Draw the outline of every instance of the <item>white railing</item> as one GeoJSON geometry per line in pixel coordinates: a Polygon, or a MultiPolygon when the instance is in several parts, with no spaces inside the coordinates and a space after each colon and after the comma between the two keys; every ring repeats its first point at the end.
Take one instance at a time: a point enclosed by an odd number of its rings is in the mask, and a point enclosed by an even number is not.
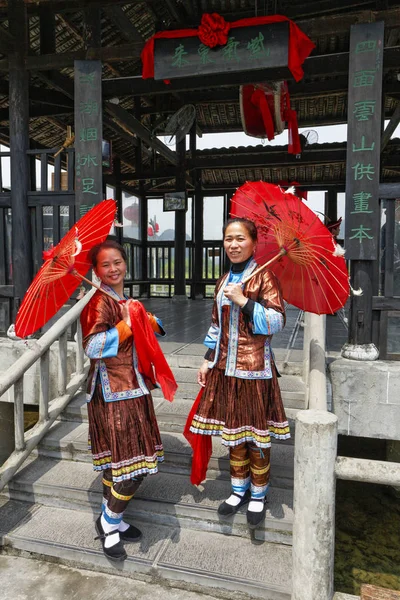
{"type": "Polygon", "coordinates": [[[0,399],[14,385],[14,428],[15,450],[0,468],[0,491],[4,488],[18,469],[32,452],[84,382],[87,375],[88,365],[85,361],[82,343],[82,333],[79,320],[81,312],[96,290],[92,290],[63,316],[37,341],[31,341],[31,346],[4,374],[0,375],[0,399]],[[40,380],[39,419],[37,424],[25,434],[24,429],[24,374],[36,361],[40,361],[40,380]],[[68,382],[67,367],[67,337],[68,327],[77,322],[76,363],[75,371],[68,382]],[[58,340],[58,394],[56,398],[50,399],[49,386],[50,347],[58,340]]]}
{"type": "Polygon", "coordinates": [[[303,372],[303,379],[306,386],[306,408],[322,410],[327,410],[326,366],[326,316],[309,313],[304,313],[303,372]]]}

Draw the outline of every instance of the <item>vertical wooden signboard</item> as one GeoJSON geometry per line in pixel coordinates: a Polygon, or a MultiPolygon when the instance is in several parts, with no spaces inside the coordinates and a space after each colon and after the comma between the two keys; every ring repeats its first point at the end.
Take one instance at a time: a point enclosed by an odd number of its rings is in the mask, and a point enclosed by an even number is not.
{"type": "Polygon", "coordinates": [[[356,24],[351,28],[348,101],[348,123],[346,177],[346,232],[345,236],[346,258],[354,260],[375,260],[378,256],[379,224],[380,226],[379,211],[380,147],[381,129],[382,73],[384,34],[384,22],[356,24]]]}
{"type": "Polygon", "coordinates": [[[101,80],[102,76],[101,61],[75,61],[75,191],[76,221],[96,204],[101,201],[103,196],[102,189],[102,111],[101,80]]]}

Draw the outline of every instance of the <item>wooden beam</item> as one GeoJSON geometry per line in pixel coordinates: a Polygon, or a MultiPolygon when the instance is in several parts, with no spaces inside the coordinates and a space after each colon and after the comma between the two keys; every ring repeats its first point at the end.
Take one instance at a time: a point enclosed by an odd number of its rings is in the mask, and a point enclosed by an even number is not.
{"type": "MultiPolygon", "coordinates": [[[[345,164],[346,158],[346,142],[331,148],[324,148],[319,145],[304,150],[299,160],[288,154],[286,147],[278,146],[265,147],[262,151],[249,147],[245,153],[236,149],[234,153],[218,154],[218,152],[206,154],[202,152],[197,152],[195,161],[188,161],[187,170],[199,169],[206,170],[216,169],[267,168],[292,167],[296,169],[316,165],[322,165],[345,164]]],[[[139,172],[126,172],[121,175],[123,181],[155,179],[172,179],[174,174],[173,168],[168,166],[160,166],[154,170],[150,169],[139,172]]],[[[383,156],[383,167],[398,168],[398,152],[383,156]]]]}
{"type": "Polygon", "coordinates": [[[400,198],[400,181],[396,183],[381,183],[379,186],[379,198],[386,199],[396,199],[400,198]]]}
{"type": "Polygon", "coordinates": [[[126,39],[131,42],[143,42],[143,37],[136,27],[125,13],[120,6],[105,6],[104,11],[110,19],[119,30],[126,39]]]}
{"type": "MultiPolygon", "coordinates": [[[[29,107],[29,119],[30,119],[48,116],[56,116],[64,114],[73,114],[73,108],[71,107],[68,108],[45,105],[41,106],[34,105],[29,107]]],[[[4,109],[0,109],[0,123],[5,123],[9,121],[9,109],[8,108],[4,109]]]]}
{"type": "Polygon", "coordinates": [[[8,30],[1,26],[0,27],[0,53],[6,55],[13,51],[15,44],[15,39],[8,30]]]}
{"type": "MultiPolygon", "coordinates": [[[[368,22],[380,20],[385,21],[385,29],[400,27],[400,12],[398,8],[379,11],[360,11],[348,13],[338,13],[336,1],[331,7],[339,14],[329,15],[322,15],[322,10],[316,12],[321,16],[309,18],[300,18],[296,15],[296,23],[311,39],[315,39],[321,36],[332,35],[338,35],[342,33],[348,33],[352,25],[363,22],[368,22]]],[[[290,13],[290,9],[284,13],[290,18],[295,18],[288,13],[290,13]]],[[[345,0],[347,7],[349,6],[346,0],[345,0]]]]}
{"type": "Polygon", "coordinates": [[[184,25],[187,26],[187,21],[186,23],[185,17],[179,7],[178,3],[174,0],[164,0],[167,7],[174,21],[180,25],[184,25]]]}
{"type": "Polygon", "coordinates": [[[129,112],[117,105],[107,102],[105,105],[106,110],[111,117],[124,128],[128,128],[133,133],[137,135],[144,142],[163,156],[172,164],[177,165],[178,163],[178,159],[176,153],[172,151],[145,127],[134,117],[129,112]]]}
{"type": "MultiPolygon", "coordinates": [[[[54,9],[56,12],[63,11],[73,11],[82,10],[82,5],[93,6],[122,5],[132,4],[132,0],[84,0],[84,2],[81,0],[24,0],[27,12],[33,12],[37,13],[41,7],[54,9]]],[[[0,9],[6,9],[10,0],[0,0],[0,9]]],[[[153,0],[146,0],[146,2],[150,2],[153,0]]],[[[140,4],[144,1],[140,0],[140,4]]],[[[138,4],[139,0],[136,0],[138,4]]]]}
{"type": "MultiPolygon", "coordinates": [[[[262,82],[267,78],[278,79],[282,74],[279,69],[262,69],[254,71],[235,73],[226,73],[215,75],[200,76],[191,78],[182,78],[172,79],[168,85],[161,81],[156,81],[152,79],[142,79],[141,76],[126,77],[118,79],[103,79],[103,93],[105,97],[109,97],[134,94],[138,93],[142,96],[161,94],[169,94],[175,92],[191,91],[204,88],[208,89],[218,87],[230,87],[242,84],[262,82]]],[[[305,77],[316,77],[330,73],[344,76],[348,74],[349,52],[317,55],[307,58],[304,64],[305,77]]],[[[400,60],[400,46],[384,48],[384,57],[383,64],[384,72],[398,67],[400,60]]],[[[318,89],[318,83],[314,83],[315,88],[318,89]]]]}
{"type": "Polygon", "coordinates": [[[383,133],[381,141],[381,152],[383,151],[389,142],[400,121],[400,102],[399,102],[388,124],[383,133]]]}
{"type": "MultiPolygon", "coordinates": [[[[143,44],[133,43],[123,45],[82,49],[73,52],[34,56],[28,56],[26,59],[26,68],[29,70],[59,70],[59,69],[72,66],[75,60],[100,60],[103,62],[117,62],[134,60],[139,59],[143,44]]],[[[4,62],[0,61],[0,68],[3,68],[4,62]]]]}

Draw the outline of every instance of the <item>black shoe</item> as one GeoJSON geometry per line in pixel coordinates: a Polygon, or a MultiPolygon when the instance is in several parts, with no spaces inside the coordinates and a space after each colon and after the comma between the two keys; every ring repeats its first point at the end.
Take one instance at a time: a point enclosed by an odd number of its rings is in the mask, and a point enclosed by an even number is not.
{"type": "Polygon", "coordinates": [[[109,533],[105,533],[101,524],[101,514],[96,521],[95,525],[96,531],[99,535],[94,539],[100,539],[103,547],[103,551],[106,557],[113,561],[119,562],[123,561],[128,557],[121,541],[110,547],[106,548],[104,544],[106,537],[119,533],[118,529],[109,533]]]}
{"type": "Polygon", "coordinates": [[[132,525],[129,525],[129,527],[126,531],[122,532],[120,530],[120,539],[125,542],[130,543],[134,543],[140,541],[142,537],[142,533],[139,529],[132,525]]]}
{"type": "Polygon", "coordinates": [[[265,518],[267,503],[267,498],[266,496],[263,498],[251,498],[251,501],[263,502],[264,503],[262,511],[258,512],[251,511],[247,508],[247,522],[250,529],[255,529],[265,518]]]}
{"type": "Polygon", "coordinates": [[[217,511],[219,515],[224,516],[230,516],[236,514],[239,508],[250,501],[250,493],[248,489],[243,496],[241,496],[233,491],[232,494],[230,494],[240,498],[240,502],[235,506],[229,504],[225,501],[219,505],[217,511]]]}

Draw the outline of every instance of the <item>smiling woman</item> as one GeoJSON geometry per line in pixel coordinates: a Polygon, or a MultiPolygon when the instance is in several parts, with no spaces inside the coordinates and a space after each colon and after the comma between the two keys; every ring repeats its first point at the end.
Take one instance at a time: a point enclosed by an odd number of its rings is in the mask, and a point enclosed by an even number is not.
{"type": "MultiPolygon", "coordinates": [[[[198,405],[193,407],[187,427],[192,435],[221,435],[223,444],[229,447],[232,493],[218,508],[218,513],[225,517],[234,515],[241,506],[248,503],[247,520],[250,528],[256,528],[265,517],[267,492],[269,483],[271,437],[287,439],[290,435],[277,380],[278,376],[270,346],[272,334],[281,331],[285,322],[284,306],[278,282],[272,272],[265,270],[261,273],[256,273],[246,284],[242,283],[258,266],[253,257],[257,243],[257,229],[253,222],[243,218],[229,219],[223,230],[225,250],[232,264],[230,271],[219,279],[216,284],[211,326],[204,342],[208,349],[203,363],[198,373],[198,383],[205,388],[198,405]]],[[[198,471],[204,473],[203,466],[198,471]]],[[[193,439],[193,448],[197,445],[193,439]]]]}
{"type": "MultiPolygon", "coordinates": [[[[103,474],[103,500],[101,513],[96,522],[96,529],[105,554],[110,560],[123,561],[127,556],[122,542],[137,542],[141,537],[141,532],[135,527],[123,521],[123,513],[145,476],[158,472],[158,463],[165,458],[150,392],[155,386],[142,371],[139,350],[135,346],[132,330],[133,326],[140,327],[131,314],[133,300],[125,298],[123,292],[126,269],[126,254],[124,248],[114,241],[110,240],[91,248],[90,257],[94,270],[101,281],[101,289],[109,294],[97,291],[82,312],[81,320],[85,353],[91,360],[87,389],[89,433],[94,469],[103,474]]],[[[156,333],[164,334],[160,322],[151,314],[150,325],[156,333]]]]}

